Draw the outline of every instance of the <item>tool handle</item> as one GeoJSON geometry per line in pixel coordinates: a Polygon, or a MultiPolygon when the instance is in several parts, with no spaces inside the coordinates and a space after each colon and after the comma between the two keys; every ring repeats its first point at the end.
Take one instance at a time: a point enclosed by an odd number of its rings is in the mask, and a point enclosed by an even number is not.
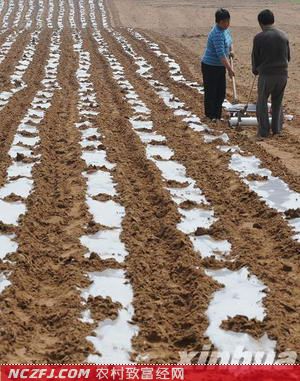
{"type": "Polygon", "coordinates": [[[254,76],[254,77],[251,88],[248,98],[247,102],[247,106],[249,105],[252,94],[256,80],[256,76],[254,76]]]}
{"type": "MultiPolygon", "coordinates": [[[[236,103],[238,98],[237,95],[236,81],[234,75],[232,78],[233,88],[234,100],[236,103]]],[[[234,67],[233,64],[233,60],[231,56],[230,59],[230,63],[233,71],[234,67]]]]}

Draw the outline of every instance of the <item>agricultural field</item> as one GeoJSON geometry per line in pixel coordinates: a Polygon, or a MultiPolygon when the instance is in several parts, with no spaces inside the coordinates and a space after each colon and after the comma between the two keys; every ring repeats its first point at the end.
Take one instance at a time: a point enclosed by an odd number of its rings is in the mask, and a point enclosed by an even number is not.
{"type": "MultiPolygon", "coordinates": [[[[203,123],[203,96],[199,60],[216,8],[221,5],[232,9],[238,84],[242,101],[247,95],[251,79],[249,53],[253,37],[257,31],[256,16],[262,3],[255,0],[245,1],[85,0],[0,0],[0,363],[179,363],[184,353],[199,353],[207,347],[233,354],[238,347],[257,355],[255,361],[262,362],[263,354],[293,353],[295,361],[300,352],[299,302],[300,298],[300,207],[299,58],[299,3],[268,1],[264,4],[278,13],[280,26],[289,33],[294,54],[290,72],[290,83],[285,100],[286,112],[294,116],[280,137],[260,142],[254,141],[255,128],[249,127],[238,131],[225,124],[212,125],[203,123]]],[[[228,100],[232,99],[229,82],[228,100]]]]}

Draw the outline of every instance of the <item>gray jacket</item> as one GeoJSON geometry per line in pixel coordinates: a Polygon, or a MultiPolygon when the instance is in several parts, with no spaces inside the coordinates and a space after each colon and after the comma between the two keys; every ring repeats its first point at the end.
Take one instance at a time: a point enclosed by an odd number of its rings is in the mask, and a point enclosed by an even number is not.
{"type": "Polygon", "coordinates": [[[253,42],[252,59],[252,70],[255,75],[259,74],[276,75],[287,74],[288,70],[288,63],[290,60],[290,52],[289,41],[285,33],[272,26],[266,26],[262,32],[256,35],[253,42]]]}

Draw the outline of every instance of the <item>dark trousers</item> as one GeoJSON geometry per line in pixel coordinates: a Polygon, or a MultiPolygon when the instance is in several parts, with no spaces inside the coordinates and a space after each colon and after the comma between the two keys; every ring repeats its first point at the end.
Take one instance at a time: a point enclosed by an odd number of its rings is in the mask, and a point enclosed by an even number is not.
{"type": "Polygon", "coordinates": [[[222,66],[218,66],[208,65],[202,62],[201,66],[202,70],[204,89],[205,94],[204,95],[205,110],[205,114],[208,118],[215,119],[221,119],[222,111],[222,105],[224,101],[226,94],[226,69],[222,66]]]}
{"type": "Polygon", "coordinates": [[[258,81],[258,93],[257,108],[258,130],[258,135],[262,137],[267,137],[270,132],[270,126],[274,135],[281,132],[283,121],[282,102],[284,94],[285,89],[287,84],[287,74],[279,74],[277,75],[260,75],[258,81]],[[271,127],[269,122],[268,105],[268,99],[271,95],[272,113],[272,120],[271,127]]]}

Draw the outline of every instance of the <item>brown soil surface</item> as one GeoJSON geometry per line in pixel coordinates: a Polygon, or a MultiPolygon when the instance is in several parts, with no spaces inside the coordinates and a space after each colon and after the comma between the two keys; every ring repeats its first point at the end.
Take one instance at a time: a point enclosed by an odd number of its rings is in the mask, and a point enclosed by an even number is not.
{"type": "Polygon", "coordinates": [[[105,142],[109,158],[118,165],[115,177],[118,183],[121,200],[126,209],[123,238],[130,253],[126,266],[135,294],[134,306],[137,311],[135,321],[141,330],[135,342],[136,351],[143,354],[147,353],[152,361],[165,362],[178,360],[178,352],[184,348],[191,349],[196,347],[200,350],[203,340],[203,333],[207,323],[204,313],[211,292],[215,289],[215,285],[204,275],[203,270],[196,270],[197,262],[200,267],[200,258],[192,251],[190,241],[175,228],[179,220],[179,215],[170,199],[168,192],[164,189],[159,172],[146,158],[144,148],[128,123],[129,111],[122,98],[122,93],[111,78],[111,72],[101,57],[95,51],[95,45],[91,41],[89,46],[93,46],[93,76],[99,98],[104,106],[102,117],[99,122],[105,133],[105,142]],[[99,78],[108,78],[107,83],[103,83],[99,78]]]}
{"type": "MultiPolygon", "coordinates": [[[[216,0],[212,1],[202,0],[198,1],[190,0],[186,1],[178,0],[173,1],[163,0],[150,1],[146,0],[111,0],[110,5],[114,25],[140,29],[153,40],[160,44],[165,51],[176,57],[176,61],[191,71],[191,78],[201,80],[199,60],[204,50],[207,39],[207,35],[214,22],[214,13],[217,8],[222,6],[230,10],[232,17],[231,27],[234,41],[236,77],[238,88],[238,96],[241,101],[246,102],[252,80],[250,60],[253,37],[260,31],[256,20],[258,12],[264,8],[270,8],[275,12],[277,26],[289,34],[292,57],[289,73],[289,81],[284,102],[286,112],[295,115],[295,121],[287,123],[286,129],[290,134],[287,144],[281,141],[278,145],[275,140],[268,140],[259,144],[263,150],[284,164],[289,171],[298,176],[300,175],[300,165],[299,146],[300,134],[299,109],[300,101],[298,89],[300,84],[300,79],[298,67],[300,60],[299,28],[298,15],[300,8],[300,4],[288,0],[278,1],[269,0],[262,5],[259,0],[241,1],[234,1],[230,0],[222,1],[216,0]]],[[[247,139],[255,135],[255,128],[243,132],[243,139],[245,134],[247,139]]],[[[228,89],[228,96],[232,98],[232,91],[230,83],[228,89]]],[[[255,100],[255,93],[251,100],[255,100]]]]}
{"type": "MultiPolygon", "coordinates": [[[[201,139],[198,134],[188,130],[176,120],[172,114],[154,94],[147,84],[136,75],[132,60],[125,55],[120,46],[109,35],[104,32],[114,54],[126,68],[126,75],[148,107],[155,111],[152,116],[157,130],[167,136],[169,145],[175,152],[175,159],[184,164],[188,170],[188,175],[199,181],[200,187],[212,202],[219,220],[215,225],[215,237],[224,239],[229,236],[233,244],[232,255],[236,259],[235,266],[242,267],[247,263],[256,275],[270,286],[270,292],[265,302],[268,307],[268,315],[272,314],[275,320],[279,317],[278,312],[283,311],[280,320],[280,326],[286,317],[286,312],[278,297],[279,293],[283,297],[282,291],[286,280],[286,274],[282,272],[282,279],[277,278],[274,284],[274,268],[278,266],[279,273],[282,266],[281,260],[285,261],[284,257],[294,259],[297,270],[287,290],[286,298],[290,301],[289,288],[295,281],[299,268],[297,262],[297,251],[300,246],[293,242],[283,243],[284,239],[281,235],[285,229],[280,218],[270,226],[270,217],[277,214],[265,209],[263,204],[243,186],[236,176],[228,173],[227,164],[222,155],[214,153],[211,145],[203,145],[201,139]],[[254,251],[258,262],[253,263],[251,259],[254,251]],[[251,228],[247,226],[262,226],[262,229],[251,228]],[[190,148],[186,152],[186,146],[190,148]],[[284,256],[282,249],[284,245],[284,256]],[[273,261],[276,255],[277,260],[273,261]],[[289,254],[288,246],[291,250],[289,254]]],[[[158,59],[152,61],[146,49],[141,49],[137,51],[154,65],[154,71],[158,78],[166,83],[175,95],[180,95],[180,99],[188,99],[187,103],[195,112],[197,107],[194,94],[187,95],[188,91],[168,80],[161,69],[158,59]],[[190,106],[195,104],[194,109],[190,106]]],[[[296,313],[286,327],[289,332],[286,337],[290,344],[291,334],[290,330],[295,324],[296,313]]],[[[298,346],[299,338],[299,327],[295,327],[295,333],[294,345],[298,346]]],[[[277,328],[273,325],[271,337],[278,337],[277,328]]],[[[299,284],[295,285],[295,292],[299,294],[299,284]]]]}
{"type": "MultiPolygon", "coordinates": [[[[44,68],[47,58],[50,38],[50,34],[48,31],[44,31],[41,36],[37,49],[37,53],[24,76],[24,80],[28,85],[27,87],[16,94],[5,107],[0,112],[0,158],[1,156],[0,165],[1,174],[0,179],[0,183],[2,185],[5,174],[5,172],[10,160],[7,154],[14,137],[17,127],[24,115],[40,86],[40,82],[43,78],[44,74],[44,68]]],[[[13,56],[10,62],[7,62],[7,68],[14,67],[17,62],[13,56]]]]}
{"type": "Polygon", "coordinates": [[[28,32],[24,32],[20,34],[3,61],[0,66],[1,76],[1,89],[0,91],[4,91],[8,90],[11,86],[9,77],[13,74],[18,61],[22,58],[24,48],[29,42],[30,36],[28,32]]]}
{"type": "MultiPolygon", "coordinates": [[[[136,361],[136,355],[147,355],[149,362],[170,363],[179,361],[179,351],[200,351],[204,344],[211,344],[205,334],[208,324],[206,311],[213,294],[220,286],[204,273],[206,269],[226,267],[234,271],[245,266],[267,286],[267,297],[263,300],[266,316],[263,322],[239,316],[224,321],[221,327],[237,332],[246,332],[256,338],[266,333],[277,342],[277,350],[282,351],[288,348],[300,354],[299,302],[300,297],[299,264],[300,245],[292,238],[293,233],[283,215],[270,208],[245,186],[237,174],[228,169],[230,156],[216,150],[217,142],[205,145],[200,135],[189,128],[168,109],[147,82],[136,73],[137,66],[111,34],[103,28],[99,7],[95,0],[97,25],[110,50],[124,68],[125,75],[141,99],[151,111],[154,130],[166,136],[168,145],[174,152],[174,159],[186,167],[188,176],[193,178],[211,204],[218,219],[210,229],[199,228],[195,234],[231,241],[231,254],[221,263],[212,258],[204,260],[195,252],[188,236],[178,230],[180,215],[155,164],[147,159],[145,148],[128,121],[134,113],[124,98],[124,92],[113,79],[111,67],[100,53],[92,33],[89,2],[84,0],[88,27],[82,31],[78,1],[74,1],[75,22],[83,37],[83,49],[91,55],[91,81],[95,90],[100,114],[90,120],[104,136],[98,149],[106,150],[108,159],[117,166],[111,171],[119,194],[115,198],[125,209],[121,238],[129,254],[122,265],[111,259],[103,261],[96,255],[85,258],[86,249],[79,243],[82,235],[95,233],[105,227],[93,221],[86,204],[86,183],[82,171],[94,172],[96,167],[87,167],[81,158],[80,131],[74,126],[80,119],[77,108],[78,86],[76,75],[78,56],[74,51],[69,21],[69,0],[65,4],[64,28],[61,34],[61,59],[58,70],[59,89],[55,91],[45,118],[39,126],[40,146],[38,151],[42,157],[33,170],[34,189],[26,200],[27,211],[17,227],[0,223],[0,233],[16,233],[18,250],[0,262],[0,270],[6,272],[11,283],[0,295],[0,362],[69,363],[82,362],[95,350],[86,337],[92,335],[99,321],[117,318],[120,305],[108,298],[90,297],[87,304],[96,323],[88,324],[80,320],[84,308],[80,291],[89,285],[87,272],[109,269],[124,269],[133,289],[134,323],[139,327],[139,333],[133,340],[131,358],[136,361]]],[[[239,87],[241,96],[245,97],[250,79],[248,58],[252,37],[257,30],[255,16],[260,7],[260,2],[252,0],[246,4],[228,0],[221,2],[165,0],[107,0],[106,6],[114,25],[132,45],[136,52],[153,65],[153,78],[162,82],[196,114],[203,116],[202,96],[186,86],[177,84],[171,80],[168,67],[141,42],[132,37],[123,27],[135,27],[156,42],[180,64],[186,77],[200,81],[198,57],[203,48],[214,8],[221,5],[231,9],[233,16],[233,32],[236,42],[239,87]]],[[[213,128],[224,131],[230,136],[232,144],[237,144],[247,153],[255,154],[267,168],[287,182],[291,189],[300,192],[299,162],[300,158],[297,106],[297,47],[293,45],[299,40],[296,12],[298,6],[270,1],[264,4],[274,8],[280,25],[290,34],[294,58],[291,68],[291,79],[285,102],[290,112],[297,116],[281,137],[261,143],[250,139],[255,130],[234,132],[225,124],[213,128]],[[288,16],[291,24],[284,25],[288,16]]],[[[24,78],[27,87],[15,95],[0,113],[0,187],[5,183],[10,160],[8,153],[18,126],[36,93],[41,87],[52,31],[44,26],[33,60],[24,78]]],[[[20,56],[31,31],[20,34],[2,66],[2,78],[8,78],[20,56]]],[[[55,0],[53,18],[56,30],[60,1],[55,0]]],[[[299,215],[299,209],[286,212],[288,219],[299,215]]],[[[179,206],[187,210],[196,206],[189,201],[179,206]]],[[[100,193],[93,199],[107,201],[109,196],[100,193]]],[[[6,201],[20,201],[20,197],[12,193],[6,201]]],[[[43,18],[45,22],[49,3],[45,0],[43,18]]],[[[260,180],[257,176],[250,176],[248,180],[260,180]]],[[[178,186],[173,180],[167,186],[178,186]]],[[[35,1],[35,16],[39,7],[35,1]]]]}

